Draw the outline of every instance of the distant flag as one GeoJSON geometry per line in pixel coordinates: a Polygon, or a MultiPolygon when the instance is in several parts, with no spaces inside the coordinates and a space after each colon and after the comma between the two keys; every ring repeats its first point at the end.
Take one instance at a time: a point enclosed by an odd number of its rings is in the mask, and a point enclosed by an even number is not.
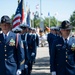
{"type": "Polygon", "coordinates": [[[37,10],[39,8],[39,4],[37,4],[36,7],[37,10]]]}
{"type": "Polygon", "coordinates": [[[50,16],[50,12],[48,12],[48,16],[50,16]]]}
{"type": "Polygon", "coordinates": [[[24,15],[24,2],[25,1],[21,0],[18,5],[15,15],[13,21],[13,28],[16,28],[14,27],[21,25],[19,24],[24,23],[25,16],[24,15]]]}
{"type": "Polygon", "coordinates": [[[30,9],[28,8],[27,12],[26,23],[27,25],[31,26],[30,23],[31,23],[30,20],[30,9]]]}

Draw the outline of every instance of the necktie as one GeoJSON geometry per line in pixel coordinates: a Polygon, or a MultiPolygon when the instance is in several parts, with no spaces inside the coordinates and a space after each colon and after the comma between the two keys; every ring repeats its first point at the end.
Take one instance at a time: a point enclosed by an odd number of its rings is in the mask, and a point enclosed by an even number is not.
{"type": "Polygon", "coordinates": [[[65,44],[67,48],[68,46],[67,39],[65,39],[65,44]]]}
{"type": "Polygon", "coordinates": [[[6,43],[7,36],[5,33],[5,41],[6,43]]]}
{"type": "Polygon", "coordinates": [[[65,39],[65,43],[67,44],[67,39],[65,39]]]}

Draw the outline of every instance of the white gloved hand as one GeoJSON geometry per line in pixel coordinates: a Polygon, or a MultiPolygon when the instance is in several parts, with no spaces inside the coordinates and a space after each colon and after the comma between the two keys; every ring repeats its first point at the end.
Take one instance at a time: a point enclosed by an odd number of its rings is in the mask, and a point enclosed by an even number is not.
{"type": "Polygon", "coordinates": [[[19,68],[16,73],[16,75],[20,75],[21,74],[21,70],[19,68]]]}
{"type": "Polygon", "coordinates": [[[54,71],[53,70],[52,75],[56,75],[56,72],[54,71]]]}
{"type": "Polygon", "coordinates": [[[25,68],[28,68],[28,65],[25,64],[25,68]]]}
{"type": "Polygon", "coordinates": [[[34,56],[35,54],[36,53],[32,52],[31,56],[34,56]]]}

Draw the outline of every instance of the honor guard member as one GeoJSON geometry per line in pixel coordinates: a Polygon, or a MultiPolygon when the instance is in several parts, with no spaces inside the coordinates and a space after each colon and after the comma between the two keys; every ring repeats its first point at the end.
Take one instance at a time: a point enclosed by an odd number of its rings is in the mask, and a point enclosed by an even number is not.
{"type": "MultiPolygon", "coordinates": [[[[35,39],[36,45],[35,57],[36,58],[37,47],[39,47],[39,37],[37,33],[36,34],[36,29],[34,28],[32,28],[32,33],[35,39]]],[[[34,60],[34,62],[35,62],[35,61],[34,60]]]]}
{"type": "Polygon", "coordinates": [[[29,59],[28,48],[27,41],[27,37],[28,27],[30,27],[24,24],[21,24],[20,27],[22,30],[21,34],[21,38],[23,42],[24,46],[25,58],[25,62],[24,69],[22,73],[22,75],[28,75],[28,65],[29,59]]]}
{"type": "Polygon", "coordinates": [[[36,34],[36,29],[34,27],[32,30],[32,34],[35,35],[36,43],[36,44],[39,48],[39,37],[37,33],[36,34]]]}
{"type": "Polygon", "coordinates": [[[55,38],[55,33],[56,33],[54,29],[55,29],[55,27],[51,27],[50,29],[50,33],[48,33],[47,38],[48,43],[49,47],[49,55],[51,55],[51,50],[52,44],[54,40],[56,37],[55,38]]]}
{"type": "Polygon", "coordinates": [[[25,60],[24,59],[24,48],[22,44],[20,35],[19,34],[18,39],[16,35],[16,34],[11,31],[10,30],[11,26],[11,22],[9,17],[6,15],[5,15],[1,17],[1,24],[2,34],[0,34],[0,75],[20,75],[21,73],[22,68],[23,70],[25,60]]]}
{"type": "Polygon", "coordinates": [[[59,27],[60,26],[56,26],[55,28],[56,36],[60,36],[61,35],[59,27]]]}
{"type": "Polygon", "coordinates": [[[75,37],[71,37],[70,34],[71,28],[72,30],[72,25],[67,21],[66,20],[62,22],[60,26],[61,35],[62,37],[58,39],[54,40],[53,44],[52,45],[51,53],[51,57],[50,61],[51,67],[50,67],[52,75],[75,75],[75,37]]]}
{"type": "Polygon", "coordinates": [[[30,75],[32,70],[33,63],[35,59],[36,49],[36,45],[35,36],[32,35],[32,28],[30,26],[28,36],[27,40],[28,48],[29,57],[30,61],[28,65],[28,75],[30,75]]]}

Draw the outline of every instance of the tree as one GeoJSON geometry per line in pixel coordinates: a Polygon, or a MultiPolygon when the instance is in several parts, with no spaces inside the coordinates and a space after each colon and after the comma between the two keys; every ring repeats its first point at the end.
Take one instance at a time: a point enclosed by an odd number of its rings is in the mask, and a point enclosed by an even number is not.
{"type": "Polygon", "coordinates": [[[75,26],[75,11],[74,11],[70,18],[71,25],[75,26]]]}
{"type": "Polygon", "coordinates": [[[40,19],[34,19],[34,27],[39,27],[40,23],[40,19]]]}
{"type": "MultiPolygon", "coordinates": [[[[47,17],[44,19],[44,25],[49,27],[49,20],[50,18],[50,28],[52,26],[56,26],[57,24],[57,20],[54,16],[49,18],[47,17]]],[[[62,22],[58,21],[58,25],[60,25],[60,23],[62,22]]]]}
{"type": "Polygon", "coordinates": [[[14,17],[14,13],[11,17],[11,19],[12,21],[14,17]]]}
{"type": "MultiPolygon", "coordinates": [[[[38,11],[37,10],[34,14],[34,16],[33,20],[31,20],[31,24],[33,24],[32,22],[34,22],[34,26],[35,27],[39,27],[40,23],[40,20],[38,11]]],[[[32,25],[32,26],[33,26],[33,25],[32,25]]]]}

